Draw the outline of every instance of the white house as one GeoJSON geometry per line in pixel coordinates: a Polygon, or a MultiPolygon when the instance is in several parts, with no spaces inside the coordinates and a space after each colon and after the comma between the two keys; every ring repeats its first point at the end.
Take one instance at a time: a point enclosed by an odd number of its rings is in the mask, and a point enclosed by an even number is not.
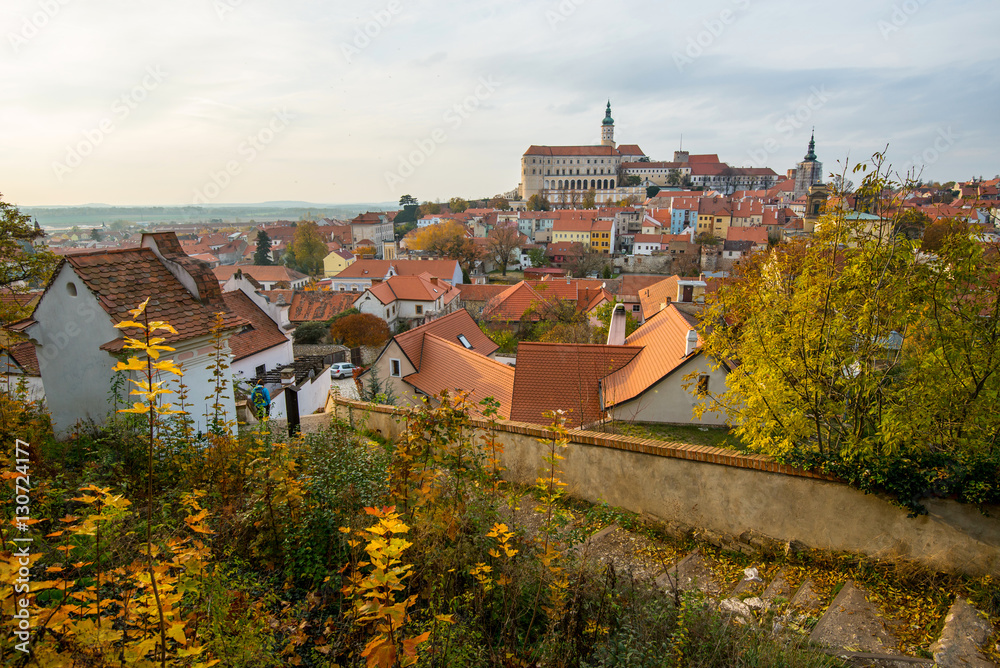
{"type": "Polygon", "coordinates": [[[393,260],[358,260],[333,277],[331,283],[331,290],[342,292],[362,292],[375,282],[387,280],[393,276],[416,276],[426,272],[435,278],[446,281],[452,285],[456,285],[462,282],[462,272],[457,260],[435,259],[410,260],[397,259],[393,260]]]}
{"type": "MultiPolygon", "coordinates": [[[[214,386],[213,369],[217,342],[221,344],[222,362],[230,363],[229,337],[251,323],[228,310],[216,278],[206,264],[185,255],[175,235],[171,232],[141,235],[141,247],[83,253],[64,257],[31,316],[10,327],[27,335],[34,344],[48,406],[57,436],[67,436],[79,420],[90,420],[102,424],[109,413],[108,393],[115,364],[131,352],[124,349],[123,331],[113,327],[116,323],[133,318],[128,312],[149,298],[148,319],[166,321],[177,330],[176,334],[164,333],[165,344],[176,350],[162,354],[160,359],[172,359],[183,367],[191,415],[197,430],[205,431],[215,398],[205,399],[214,386]],[[223,314],[218,340],[212,333],[218,312],[223,314]]],[[[228,421],[237,418],[231,385],[219,399],[228,421]]],[[[177,380],[171,376],[160,378],[176,389],[177,380]]]]}
{"type": "Polygon", "coordinates": [[[416,276],[393,276],[385,281],[374,284],[355,300],[354,306],[361,311],[382,318],[394,329],[400,319],[418,324],[451,312],[456,309],[459,303],[460,291],[449,283],[427,274],[416,276]]]}

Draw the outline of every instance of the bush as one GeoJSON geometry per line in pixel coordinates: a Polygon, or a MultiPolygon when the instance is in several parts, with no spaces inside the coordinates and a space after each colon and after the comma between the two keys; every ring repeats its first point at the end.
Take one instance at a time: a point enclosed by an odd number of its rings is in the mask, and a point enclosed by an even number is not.
{"type": "Polygon", "coordinates": [[[328,332],[328,324],[321,322],[307,322],[297,326],[293,333],[293,339],[296,344],[318,344],[324,342],[328,332]]]}

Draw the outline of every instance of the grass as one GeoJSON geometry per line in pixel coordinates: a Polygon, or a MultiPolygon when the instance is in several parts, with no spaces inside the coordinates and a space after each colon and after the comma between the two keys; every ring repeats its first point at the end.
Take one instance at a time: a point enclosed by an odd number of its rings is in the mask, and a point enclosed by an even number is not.
{"type": "Polygon", "coordinates": [[[704,446],[716,447],[743,451],[739,439],[726,428],[714,427],[700,427],[691,425],[646,424],[638,423],[615,423],[609,427],[615,433],[638,438],[642,438],[704,446]]]}

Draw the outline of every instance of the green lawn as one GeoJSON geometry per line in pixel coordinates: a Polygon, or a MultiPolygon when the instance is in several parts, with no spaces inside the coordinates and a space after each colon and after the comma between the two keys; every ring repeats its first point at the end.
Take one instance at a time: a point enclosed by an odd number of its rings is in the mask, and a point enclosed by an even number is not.
{"type": "Polygon", "coordinates": [[[727,429],[723,428],[674,425],[644,424],[615,423],[613,428],[616,433],[636,437],[724,448],[736,450],[741,450],[739,439],[727,429]]]}

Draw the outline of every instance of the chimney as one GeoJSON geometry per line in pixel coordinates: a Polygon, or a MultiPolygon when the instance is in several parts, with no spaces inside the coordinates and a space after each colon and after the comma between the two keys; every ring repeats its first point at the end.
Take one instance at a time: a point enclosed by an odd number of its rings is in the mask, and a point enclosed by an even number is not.
{"type": "Polygon", "coordinates": [[[626,336],[626,314],[624,304],[615,304],[610,321],[608,332],[607,345],[624,345],[626,336]]]}
{"type": "Polygon", "coordinates": [[[686,336],[685,357],[694,352],[697,347],[698,341],[698,333],[693,329],[689,329],[686,336]]]}

